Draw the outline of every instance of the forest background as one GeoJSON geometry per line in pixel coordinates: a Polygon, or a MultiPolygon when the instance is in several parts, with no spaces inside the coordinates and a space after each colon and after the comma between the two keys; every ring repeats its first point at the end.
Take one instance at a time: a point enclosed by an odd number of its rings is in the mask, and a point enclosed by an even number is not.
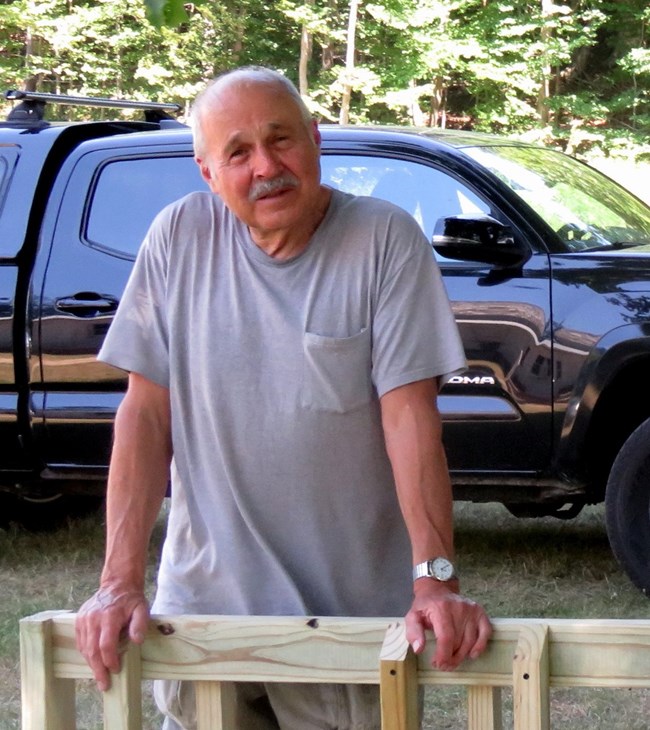
{"type": "MultiPolygon", "coordinates": [[[[281,70],[298,85],[312,111],[324,122],[381,123],[469,129],[511,135],[556,146],[580,158],[622,158],[634,162],[650,162],[650,4],[645,0],[465,0],[279,0],[199,0],[193,3],[173,0],[0,0],[0,67],[4,88],[180,103],[185,114],[198,89],[217,73],[242,64],[260,64],[281,70]]],[[[79,119],[116,113],[63,106],[48,113],[50,117],[79,119]]]]}

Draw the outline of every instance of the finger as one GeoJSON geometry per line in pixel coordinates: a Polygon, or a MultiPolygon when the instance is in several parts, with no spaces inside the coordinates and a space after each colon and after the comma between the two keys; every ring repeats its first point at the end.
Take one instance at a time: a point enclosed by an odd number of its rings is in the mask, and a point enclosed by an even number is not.
{"type": "Polygon", "coordinates": [[[149,620],[149,612],[147,604],[143,602],[135,606],[129,626],[129,639],[137,644],[141,644],[144,640],[148,628],[149,620]]]}
{"type": "Polygon", "coordinates": [[[456,632],[453,620],[447,614],[439,611],[432,621],[433,632],[436,638],[436,649],[433,660],[433,666],[441,670],[446,670],[454,668],[452,659],[456,645],[456,632]]]}
{"type": "Polygon", "coordinates": [[[114,673],[120,672],[120,659],[119,654],[120,638],[123,629],[123,625],[122,621],[118,621],[115,616],[108,615],[102,623],[98,643],[101,660],[106,669],[114,673]]]}
{"type": "Polygon", "coordinates": [[[110,689],[111,683],[110,673],[99,658],[99,654],[96,654],[97,658],[87,656],[86,660],[90,667],[97,686],[100,691],[104,692],[110,689]]]}
{"type": "Polygon", "coordinates": [[[452,657],[452,664],[457,666],[467,658],[476,659],[485,649],[492,632],[492,628],[488,618],[480,607],[476,606],[476,610],[467,618],[460,636],[460,643],[452,657]]]}
{"type": "Polygon", "coordinates": [[[406,638],[412,649],[417,654],[421,653],[425,646],[426,641],[425,634],[425,628],[423,624],[421,615],[417,611],[411,610],[406,614],[405,621],[405,632],[406,638]]]}
{"type": "Polygon", "coordinates": [[[82,641],[81,652],[86,660],[90,668],[99,690],[104,691],[110,688],[110,675],[108,670],[104,663],[99,646],[99,631],[93,631],[86,625],[85,636],[82,641]]]}
{"type": "Polygon", "coordinates": [[[458,643],[450,659],[449,666],[455,669],[470,655],[476,644],[479,634],[479,630],[477,622],[473,618],[469,618],[458,632],[457,639],[458,643]]]}
{"type": "Polygon", "coordinates": [[[86,639],[87,633],[85,616],[84,618],[78,614],[75,621],[75,641],[77,650],[83,655],[85,655],[86,639]]]}
{"type": "Polygon", "coordinates": [[[475,660],[486,649],[493,632],[492,626],[486,614],[482,612],[478,625],[478,636],[476,641],[470,652],[470,657],[475,660]]]}
{"type": "Polygon", "coordinates": [[[80,612],[77,617],[75,623],[75,638],[78,651],[84,656],[100,689],[106,689],[110,683],[107,670],[103,663],[99,649],[99,631],[91,613],[80,612]]]}
{"type": "Polygon", "coordinates": [[[77,614],[75,620],[75,638],[77,649],[85,656],[87,650],[90,646],[93,621],[94,617],[89,605],[90,601],[82,605],[77,614]]]}

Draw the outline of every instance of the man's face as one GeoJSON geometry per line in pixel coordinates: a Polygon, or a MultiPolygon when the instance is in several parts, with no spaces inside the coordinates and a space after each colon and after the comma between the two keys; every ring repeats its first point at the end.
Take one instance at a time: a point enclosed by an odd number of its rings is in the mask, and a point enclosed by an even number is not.
{"type": "Polygon", "coordinates": [[[307,124],[291,96],[281,88],[257,83],[235,85],[222,91],[216,104],[205,112],[202,123],[205,150],[203,159],[197,158],[202,173],[213,192],[217,193],[234,214],[249,226],[254,236],[256,232],[264,235],[291,230],[295,224],[318,209],[320,195],[319,134],[316,123],[307,124]]]}

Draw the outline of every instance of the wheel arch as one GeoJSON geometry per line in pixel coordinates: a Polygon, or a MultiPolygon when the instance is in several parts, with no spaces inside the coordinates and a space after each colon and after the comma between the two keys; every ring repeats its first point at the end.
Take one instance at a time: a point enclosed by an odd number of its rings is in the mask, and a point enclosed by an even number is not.
{"type": "Polygon", "coordinates": [[[606,483],[614,460],[629,435],[645,420],[650,417],[650,335],[645,327],[634,325],[626,325],[610,332],[600,340],[587,361],[565,413],[558,452],[558,463],[564,465],[586,482],[589,502],[601,502],[604,498],[606,483]]]}

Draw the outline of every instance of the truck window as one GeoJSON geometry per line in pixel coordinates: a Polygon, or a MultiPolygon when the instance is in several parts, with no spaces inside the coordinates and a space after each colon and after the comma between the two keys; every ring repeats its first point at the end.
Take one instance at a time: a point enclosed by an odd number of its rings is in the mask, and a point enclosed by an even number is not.
{"type": "Polygon", "coordinates": [[[367,195],[387,200],[403,208],[416,219],[426,236],[431,241],[436,221],[441,217],[462,214],[484,214],[492,212],[489,204],[481,199],[464,183],[443,170],[425,165],[391,157],[333,154],[324,154],[321,159],[322,179],[325,184],[358,195],[367,195]]]}
{"type": "Polygon", "coordinates": [[[180,156],[124,158],[109,162],[100,169],[92,189],[89,208],[87,213],[84,240],[86,244],[125,257],[134,258],[153,219],[160,210],[170,203],[193,191],[208,189],[191,155],[180,156]]]}

